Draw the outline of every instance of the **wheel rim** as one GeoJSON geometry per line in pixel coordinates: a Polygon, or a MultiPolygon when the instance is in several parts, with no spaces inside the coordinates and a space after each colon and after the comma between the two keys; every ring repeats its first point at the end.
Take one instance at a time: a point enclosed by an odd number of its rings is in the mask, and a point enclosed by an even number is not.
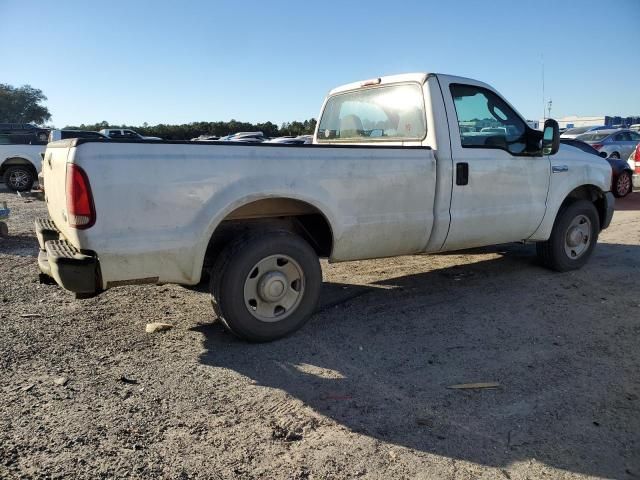
{"type": "Polygon", "coordinates": [[[575,260],[581,257],[589,248],[591,241],[591,221],[586,215],[578,215],[573,219],[566,232],[565,236],[564,249],[567,256],[571,259],[575,260]]]}
{"type": "Polygon", "coordinates": [[[9,182],[12,187],[18,189],[27,187],[28,183],[29,183],[30,177],[29,173],[23,170],[13,170],[9,176],[9,182]]]}
{"type": "Polygon", "coordinates": [[[246,278],[244,286],[244,301],[249,312],[257,319],[266,322],[275,322],[283,320],[296,310],[304,294],[305,284],[305,277],[302,269],[296,261],[287,255],[271,255],[257,262],[250,271],[246,278]]]}
{"type": "Polygon", "coordinates": [[[619,176],[616,187],[617,193],[621,196],[626,195],[630,189],[631,185],[631,180],[630,175],[624,173],[619,176]]]}
{"type": "Polygon", "coordinates": [[[620,154],[614,153],[610,155],[610,158],[614,159],[618,159],[620,158],[619,155],[620,154]]]}

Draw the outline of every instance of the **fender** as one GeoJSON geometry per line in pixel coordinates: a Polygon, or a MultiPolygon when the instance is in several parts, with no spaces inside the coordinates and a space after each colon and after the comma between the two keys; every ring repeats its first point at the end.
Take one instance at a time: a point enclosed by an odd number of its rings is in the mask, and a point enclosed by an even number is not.
{"type": "MultiPolygon", "coordinates": [[[[37,172],[41,167],[41,160],[40,151],[44,151],[43,147],[34,154],[25,152],[13,145],[11,145],[12,149],[2,152],[2,161],[0,162],[2,170],[6,169],[10,165],[17,165],[27,163],[31,165],[37,172]]],[[[4,150],[1,144],[0,146],[0,150],[4,150]]],[[[26,146],[32,148],[34,146],[26,146]]]]}
{"type": "Polygon", "coordinates": [[[327,191],[315,184],[300,178],[293,180],[279,176],[269,178],[269,186],[265,188],[265,177],[261,177],[258,183],[255,178],[245,178],[228,186],[216,193],[202,209],[196,221],[200,221],[206,227],[199,236],[200,240],[195,248],[194,260],[191,277],[195,280],[199,278],[209,242],[213,234],[223,220],[236,209],[257,201],[272,198],[282,198],[300,201],[309,204],[325,217],[332,230],[334,246],[342,234],[340,225],[334,212],[338,210],[327,191]],[[256,193],[256,186],[260,186],[259,193],[256,193]]]}
{"type": "Polygon", "coordinates": [[[527,240],[536,241],[545,241],[549,239],[557,215],[563,203],[572,191],[582,186],[593,187],[604,193],[610,191],[612,171],[608,162],[600,157],[583,152],[576,148],[561,144],[559,152],[550,157],[550,181],[545,214],[538,228],[527,240]]]}

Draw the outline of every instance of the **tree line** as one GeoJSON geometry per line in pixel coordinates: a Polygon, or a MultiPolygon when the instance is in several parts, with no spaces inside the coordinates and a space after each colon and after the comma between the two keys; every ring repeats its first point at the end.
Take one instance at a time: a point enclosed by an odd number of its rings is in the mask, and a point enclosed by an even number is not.
{"type": "Polygon", "coordinates": [[[301,121],[286,122],[279,126],[269,121],[255,124],[236,120],[209,122],[194,122],[180,125],[160,124],[151,126],[146,123],[140,126],[124,125],[113,125],[106,121],[94,124],[81,124],[77,126],[67,126],[66,129],[92,130],[97,131],[107,128],[125,128],[134,130],[144,136],[154,136],[169,140],[187,140],[204,135],[212,135],[220,137],[234,133],[252,131],[262,131],[266,137],[291,136],[313,134],[316,126],[316,119],[312,119],[301,121]]]}
{"type": "MultiPolygon", "coordinates": [[[[316,120],[312,118],[304,121],[285,122],[279,126],[269,121],[255,124],[236,120],[211,122],[195,122],[178,125],[165,124],[151,125],[145,123],[141,126],[121,125],[115,125],[105,121],[94,124],[81,124],[76,126],[68,125],[64,129],[100,130],[106,128],[126,128],[134,130],[145,136],[155,136],[170,140],[188,140],[202,135],[223,136],[243,131],[262,131],[266,137],[289,136],[295,136],[314,133],[316,120]]],[[[43,125],[52,118],[47,107],[43,103],[48,99],[41,90],[28,85],[17,87],[6,84],[0,84],[0,123],[34,123],[38,125],[43,125]]]]}

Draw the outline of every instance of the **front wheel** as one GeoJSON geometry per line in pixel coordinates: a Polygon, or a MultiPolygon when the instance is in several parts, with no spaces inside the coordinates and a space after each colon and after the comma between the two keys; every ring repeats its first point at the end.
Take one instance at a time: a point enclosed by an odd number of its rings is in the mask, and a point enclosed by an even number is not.
{"type": "Polygon", "coordinates": [[[632,178],[631,174],[627,171],[623,171],[618,177],[613,190],[614,195],[619,198],[624,197],[630,193],[632,189],[632,178]]]}
{"type": "Polygon", "coordinates": [[[598,213],[593,203],[585,200],[578,200],[559,210],[549,240],[536,243],[537,253],[543,265],[554,270],[562,272],[578,269],[587,263],[595,247],[600,229],[598,213]]]}
{"type": "Polygon", "coordinates": [[[609,155],[609,158],[614,159],[620,159],[620,154],[618,152],[614,152],[609,155]]]}
{"type": "Polygon", "coordinates": [[[23,192],[24,191],[29,191],[33,185],[35,178],[32,170],[27,165],[16,165],[8,168],[7,169],[4,174],[4,181],[8,188],[13,191],[23,192]]]}
{"type": "Polygon", "coordinates": [[[317,255],[308,243],[298,236],[285,230],[243,237],[228,245],[219,256],[212,269],[210,287],[214,309],[227,330],[244,339],[258,342],[271,341],[289,334],[300,328],[308,319],[316,308],[322,284],[322,273],[317,255]]]}

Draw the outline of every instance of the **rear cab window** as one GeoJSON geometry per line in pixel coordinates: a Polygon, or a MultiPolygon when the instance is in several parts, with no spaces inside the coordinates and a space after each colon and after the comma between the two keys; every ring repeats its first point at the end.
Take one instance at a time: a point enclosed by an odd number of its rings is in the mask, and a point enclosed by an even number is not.
{"type": "Polygon", "coordinates": [[[405,83],[366,88],[333,95],[327,101],[320,120],[317,138],[317,142],[352,142],[419,141],[425,138],[427,129],[422,87],[416,83],[405,83]]]}

